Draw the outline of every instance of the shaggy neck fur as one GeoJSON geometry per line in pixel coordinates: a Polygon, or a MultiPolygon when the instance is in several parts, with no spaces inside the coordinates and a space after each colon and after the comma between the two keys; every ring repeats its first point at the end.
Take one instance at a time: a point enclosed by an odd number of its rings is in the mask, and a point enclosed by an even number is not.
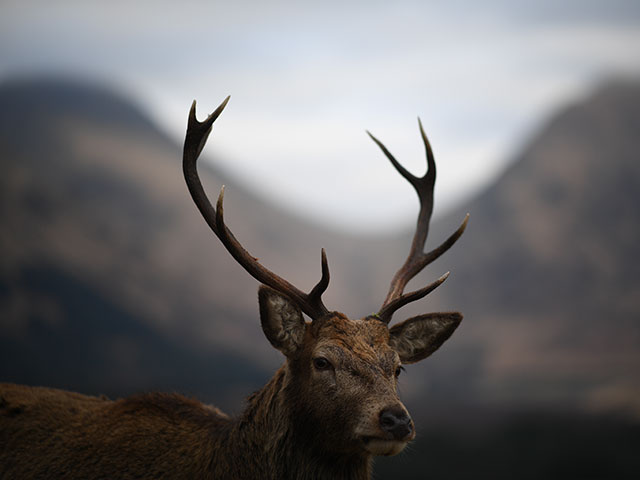
{"type": "MultiPolygon", "coordinates": [[[[227,471],[246,472],[246,478],[259,478],[316,480],[366,480],[370,479],[371,463],[371,456],[359,453],[347,454],[332,454],[321,447],[316,440],[314,433],[304,426],[304,422],[295,417],[287,391],[288,377],[287,366],[282,366],[266,386],[249,397],[247,407],[241,416],[229,424],[229,431],[218,437],[220,442],[219,447],[227,451],[219,456],[228,462],[227,471]]],[[[219,473],[225,469],[215,468],[219,473]]],[[[240,474],[237,478],[245,478],[240,474]]]]}

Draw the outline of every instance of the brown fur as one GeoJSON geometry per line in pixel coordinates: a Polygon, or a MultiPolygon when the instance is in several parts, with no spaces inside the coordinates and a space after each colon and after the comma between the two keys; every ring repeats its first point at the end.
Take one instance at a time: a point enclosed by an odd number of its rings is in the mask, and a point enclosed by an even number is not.
{"type": "Polygon", "coordinates": [[[396,393],[396,372],[401,358],[390,346],[390,333],[387,326],[374,318],[352,321],[337,312],[309,323],[297,321],[299,310],[292,302],[276,292],[262,286],[260,298],[263,328],[274,345],[286,354],[287,360],[266,385],[248,398],[245,411],[237,418],[231,419],[215,408],[176,394],[157,393],[138,395],[115,401],[52,389],[0,384],[0,478],[98,478],[309,479],[369,479],[373,454],[397,454],[413,436],[413,423],[405,438],[396,439],[381,427],[380,415],[385,408],[407,413],[396,393]],[[320,369],[314,363],[319,356],[326,359],[332,367],[320,369]],[[286,322],[279,316],[284,311],[286,322]]]}

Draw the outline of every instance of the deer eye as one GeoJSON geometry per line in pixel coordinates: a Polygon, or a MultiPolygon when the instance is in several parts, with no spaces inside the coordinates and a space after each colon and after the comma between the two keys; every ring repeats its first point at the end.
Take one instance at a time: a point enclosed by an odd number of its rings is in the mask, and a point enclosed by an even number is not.
{"type": "Polygon", "coordinates": [[[313,359],[313,364],[316,370],[327,370],[331,368],[331,364],[326,358],[322,357],[318,357],[313,359]]]}
{"type": "Polygon", "coordinates": [[[395,371],[395,376],[398,377],[400,377],[399,376],[404,369],[405,371],[404,367],[400,366],[398,366],[395,371]]]}

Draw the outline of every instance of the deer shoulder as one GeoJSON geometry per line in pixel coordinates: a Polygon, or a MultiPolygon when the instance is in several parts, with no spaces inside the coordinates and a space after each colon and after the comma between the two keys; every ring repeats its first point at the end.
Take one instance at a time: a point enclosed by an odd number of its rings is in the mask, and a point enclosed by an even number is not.
{"type": "Polygon", "coordinates": [[[210,463],[215,442],[211,432],[224,432],[230,418],[216,408],[177,394],[153,393],[136,395],[118,400],[88,396],[56,389],[9,384],[0,384],[0,478],[82,478],[176,478],[176,471],[182,471],[181,478],[207,478],[210,473],[210,463]],[[201,441],[208,436],[209,442],[201,441]]]}

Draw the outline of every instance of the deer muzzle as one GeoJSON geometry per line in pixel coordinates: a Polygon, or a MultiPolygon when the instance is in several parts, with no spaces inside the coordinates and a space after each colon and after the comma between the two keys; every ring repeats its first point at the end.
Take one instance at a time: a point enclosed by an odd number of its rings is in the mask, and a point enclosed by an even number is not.
{"type": "Polygon", "coordinates": [[[412,439],[414,434],[413,422],[411,418],[408,414],[405,409],[399,407],[383,408],[379,418],[379,425],[382,431],[388,434],[390,434],[393,439],[399,441],[408,441],[412,439]]]}

